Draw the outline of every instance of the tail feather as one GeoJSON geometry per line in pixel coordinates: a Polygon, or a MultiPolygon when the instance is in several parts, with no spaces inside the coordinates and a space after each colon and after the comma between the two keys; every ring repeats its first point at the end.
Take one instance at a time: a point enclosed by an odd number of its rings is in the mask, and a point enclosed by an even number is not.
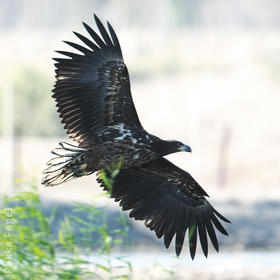
{"type": "MultiPolygon", "coordinates": [[[[46,174],[41,183],[48,186],[54,186],[68,181],[74,178],[81,177],[79,176],[85,175],[85,170],[83,169],[87,166],[83,164],[84,155],[87,149],[82,148],[69,144],[65,142],[59,142],[59,148],[55,148],[52,152],[56,157],[52,159],[47,162],[47,168],[42,173],[46,174]]],[[[87,174],[94,173],[92,172],[87,172],[87,174]]]]}

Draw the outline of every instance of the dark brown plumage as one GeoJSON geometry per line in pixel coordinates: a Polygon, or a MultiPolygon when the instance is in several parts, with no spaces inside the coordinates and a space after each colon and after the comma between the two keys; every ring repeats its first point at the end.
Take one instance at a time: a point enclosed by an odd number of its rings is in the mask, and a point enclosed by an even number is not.
{"type": "MultiPolygon", "coordinates": [[[[137,220],[144,220],[147,227],[156,232],[158,238],[164,237],[164,244],[168,248],[173,237],[175,237],[175,249],[178,256],[181,251],[186,233],[188,230],[190,254],[194,259],[198,233],[203,251],[206,257],[208,253],[207,233],[214,247],[218,252],[218,243],[214,227],[222,233],[228,235],[218,218],[226,222],[230,222],[216,211],[205,198],[207,194],[189,174],[162,157],[166,155],[181,151],[191,152],[190,147],[178,141],[166,141],[146,132],[140,122],[135,109],[130,90],[129,74],[123,60],[121,49],[116,34],[108,22],[109,34],[95,15],[95,19],[101,38],[88,24],[82,23],[94,42],[79,33],[73,32],[87,47],[70,42],[64,41],[82,54],[61,51],[57,52],[69,58],[55,58],[56,74],[56,83],[53,91],[62,122],[69,136],[78,143],[78,147],[65,143],[60,143],[60,147],[52,152],[57,156],[50,160],[45,171],[46,175],[42,182],[47,186],[53,186],[67,181],[71,179],[91,174],[96,171],[103,170],[108,178],[112,177],[111,170],[116,164],[121,163],[120,169],[116,177],[114,175],[111,194],[124,210],[132,210],[129,215],[137,220]]],[[[98,181],[104,189],[109,189],[99,171],[98,181]]]]}

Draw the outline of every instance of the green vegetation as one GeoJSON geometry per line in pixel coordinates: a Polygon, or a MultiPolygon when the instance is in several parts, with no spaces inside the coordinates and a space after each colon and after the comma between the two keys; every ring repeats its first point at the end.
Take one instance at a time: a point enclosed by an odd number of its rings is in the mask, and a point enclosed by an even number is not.
{"type": "Polygon", "coordinates": [[[0,212],[2,234],[1,237],[0,250],[2,253],[0,257],[0,278],[7,280],[14,280],[67,279],[130,279],[132,271],[132,267],[129,261],[124,257],[112,258],[111,251],[113,246],[123,244],[127,234],[128,228],[125,217],[121,214],[118,218],[118,227],[109,231],[106,215],[103,215],[103,220],[100,224],[100,210],[91,205],[75,203],[74,214],[67,214],[60,222],[58,229],[56,233],[52,231],[52,226],[60,209],[55,207],[52,210],[50,215],[44,214],[41,200],[40,200],[36,186],[33,183],[29,184],[30,190],[26,192],[21,192],[11,197],[4,197],[3,202],[3,208],[0,212]],[[89,257],[93,251],[96,252],[96,258],[89,257]],[[80,219],[81,214],[87,218],[80,219]],[[117,258],[118,266],[114,264],[117,258]]]}

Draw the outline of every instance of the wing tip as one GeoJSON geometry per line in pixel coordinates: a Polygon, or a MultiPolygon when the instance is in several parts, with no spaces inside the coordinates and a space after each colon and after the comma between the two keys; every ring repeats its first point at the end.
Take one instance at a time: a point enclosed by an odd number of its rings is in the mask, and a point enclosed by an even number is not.
{"type": "MultiPolygon", "coordinates": [[[[85,22],[83,21],[82,23],[85,29],[86,28],[90,26],[85,22]]],[[[74,30],[73,32],[75,33],[74,30]]]]}
{"type": "Polygon", "coordinates": [[[226,218],[222,215],[216,210],[214,208],[214,213],[223,221],[227,223],[231,223],[231,221],[226,218]]]}
{"type": "Polygon", "coordinates": [[[190,255],[192,260],[194,260],[196,252],[194,250],[194,252],[190,250],[190,255]]]}
{"type": "Polygon", "coordinates": [[[95,13],[93,13],[94,19],[97,24],[97,22],[101,23],[100,19],[98,17],[95,13]]]}
{"type": "Polygon", "coordinates": [[[179,257],[179,256],[181,253],[183,246],[183,244],[180,244],[176,243],[175,246],[175,252],[177,257],[179,257]]]}

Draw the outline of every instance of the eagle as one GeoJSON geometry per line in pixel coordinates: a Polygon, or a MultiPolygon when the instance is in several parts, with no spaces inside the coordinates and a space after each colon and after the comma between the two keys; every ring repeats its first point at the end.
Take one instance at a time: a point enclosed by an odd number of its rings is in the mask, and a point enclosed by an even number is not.
{"type": "Polygon", "coordinates": [[[219,249],[215,228],[224,235],[229,235],[220,221],[231,222],[216,211],[206,199],[208,195],[190,174],[167,160],[163,156],[182,151],[191,152],[191,147],[179,141],[167,141],[148,133],[142,126],[137,114],[131,94],[129,74],[123,59],[121,48],[115,32],[108,21],[106,29],[98,17],[93,15],[100,35],[87,24],[82,22],[90,37],[73,32],[84,45],[77,44],[69,41],[63,41],[79,52],[57,51],[64,58],[54,58],[56,78],[52,96],[55,100],[59,115],[68,135],[78,144],[76,145],[60,142],[58,147],[51,152],[56,156],[48,161],[42,182],[46,186],[54,186],[79,177],[97,172],[97,180],[103,189],[109,191],[112,198],[119,203],[123,211],[130,210],[129,217],[144,221],[146,227],[155,232],[157,238],[162,238],[167,249],[174,237],[176,256],[180,255],[186,234],[188,237],[188,242],[191,259],[195,258],[197,243],[197,237],[199,237],[203,253],[207,258],[208,252],[208,241],[209,237],[217,253],[219,249]],[[111,189],[108,185],[107,179],[113,179],[111,189]],[[118,165],[118,172],[113,171],[118,165]]]}

